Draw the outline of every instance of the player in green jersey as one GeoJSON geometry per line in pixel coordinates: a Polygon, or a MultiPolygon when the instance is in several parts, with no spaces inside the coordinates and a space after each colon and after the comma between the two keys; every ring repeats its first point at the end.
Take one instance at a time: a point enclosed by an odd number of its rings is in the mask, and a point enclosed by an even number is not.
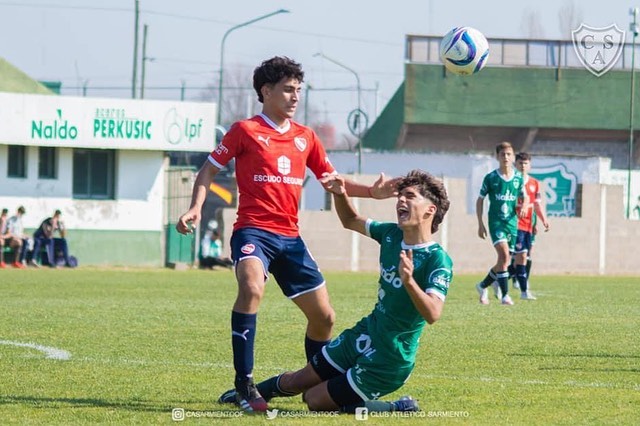
{"type": "MultiPolygon", "coordinates": [[[[305,367],[295,372],[287,372],[271,378],[257,385],[258,390],[267,401],[274,397],[291,396],[304,393],[304,399],[310,410],[353,412],[358,408],[373,411],[418,411],[417,402],[408,396],[393,402],[382,401],[378,399],[397,390],[405,383],[414,367],[420,336],[426,323],[432,324],[440,318],[452,278],[452,262],[446,251],[432,239],[450,205],[443,182],[426,172],[415,170],[400,180],[396,205],[397,223],[381,223],[359,215],[346,195],[344,179],[337,175],[326,176],[321,181],[326,189],[333,194],[336,210],[344,227],[373,238],[381,245],[379,259],[381,272],[378,282],[378,299],[372,312],[353,327],[344,331],[317,353],[305,367]]],[[[220,402],[234,402],[233,389],[220,396],[220,402]]]]}
{"type": "Polygon", "coordinates": [[[497,254],[496,264],[490,269],[488,275],[475,286],[480,296],[480,304],[489,304],[487,288],[496,280],[501,289],[502,305],[513,305],[513,301],[508,294],[508,286],[510,251],[514,250],[517,234],[518,219],[516,208],[518,197],[523,197],[524,203],[528,205],[529,200],[523,190],[523,178],[521,173],[514,169],[513,163],[515,158],[513,147],[509,142],[502,142],[496,146],[496,157],[499,162],[499,168],[489,173],[484,177],[479,196],[476,202],[476,212],[478,223],[478,236],[483,239],[487,237],[487,231],[483,222],[484,202],[485,196],[489,200],[488,223],[490,236],[497,254]]]}

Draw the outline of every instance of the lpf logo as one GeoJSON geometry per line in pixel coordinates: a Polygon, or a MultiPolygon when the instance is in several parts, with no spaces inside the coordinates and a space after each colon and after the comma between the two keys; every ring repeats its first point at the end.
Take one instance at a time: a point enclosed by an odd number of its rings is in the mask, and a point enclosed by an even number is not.
{"type": "Polygon", "coordinates": [[[572,31],[573,47],[580,61],[587,70],[597,77],[600,77],[612,68],[618,60],[623,50],[625,38],[625,32],[621,30],[614,24],[607,27],[599,28],[591,27],[582,23],[578,28],[572,31]]]}

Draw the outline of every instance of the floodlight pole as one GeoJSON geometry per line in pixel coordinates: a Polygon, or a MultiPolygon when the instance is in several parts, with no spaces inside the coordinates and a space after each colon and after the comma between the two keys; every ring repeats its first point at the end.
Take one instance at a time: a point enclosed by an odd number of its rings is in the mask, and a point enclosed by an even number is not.
{"type": "Polygon", "coordinates": [[[231,32],[238,29],[268,18],[275,15],[283,13],[290,13],[290,11],[285,9],[281,9],[258,17],[232,27],[225,32],[222,39],[220,50],[220,71],[218,89],[217,121],[216,124],[221,124],[221,120],[223,83],[224,61],[224,51],[226,39],[231,32]]]}
{"type": "MultiPolygon", "coordinates": [[[[360,119],[361,107],[361,87],[359,75],[356,71],[340,62],[328,56],[321,52],[319,52],[313,55],[315,57],[321,57],[350,72],[355,76],[357,85],[357,103],[358,115],[356,119],[360,119]]],[[[362,147],[361,132],[358,132],[357,140],[358,142],[358,174],[362,174],[362,147]]]]}
{"type": "Polygon", "coordinates": [[[631,188],[633,163],[634,121],[635,87],[635,56],[636,38],[639,32],[637,21],[640,10],[638,7],[630,9],[630,15],[634,18],[630,26],[630,30],[632,33],[632,46],[631,69],[630,109],[629,120],[629,131],[628,154],[628,166],[627,189],[627,203],[626,216],[629,220],[631,209],[631,188]]]}

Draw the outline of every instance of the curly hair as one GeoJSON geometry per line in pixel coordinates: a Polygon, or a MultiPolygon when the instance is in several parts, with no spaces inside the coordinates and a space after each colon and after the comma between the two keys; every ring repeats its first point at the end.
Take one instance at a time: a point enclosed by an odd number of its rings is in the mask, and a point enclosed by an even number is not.
{"type": "Polygon", "coordinates": [[[412,170],[398,182],[397,187],[399,193],[405,188],[415,186],[421,195],[432,202],[436,206],[437,210],[433,218],[431,226],[431,232],[436,233],[442,221],[450,206],[450,202],[443,181],[428,173],[420,170],[412,170]]]}
{"type": "Polygon", "coordinates": [[[300,64],[287,57],[281,57],[277,56],[270,59],[263,61],[260,66],[255,68],[253,78],[253,86],[257,94],[260,104],[264,101],[261,89],[265,84],[274,85],[281,81],[284,78],[293,78],[302,83],[304,79],[304,73],[300,64]]]}

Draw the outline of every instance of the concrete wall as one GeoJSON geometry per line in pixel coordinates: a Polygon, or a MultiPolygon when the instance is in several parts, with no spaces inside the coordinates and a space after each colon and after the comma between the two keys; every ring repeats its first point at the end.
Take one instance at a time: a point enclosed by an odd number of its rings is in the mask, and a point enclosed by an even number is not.
{"type": "MultiPolygon", "coordinates": [[[[640,262],[636,253],[637,243],[640,239],[640,221],[626,220],[620,207],[624,196],[621,186],[594,184],[582,184],[582,217],[566,218],[551,218],[551,230],[538,236],[533,254],[535,274],[568,274],[585,275],[607,274],[640,275],[640,262]]],[[[354,233],[343,229],[334,211],[301,211],[300,229],[302,235],[321,268],[326,271],[377,271],[378,244],[365,237],[354,237],[354,233]]],[[[477,235],[477,221],[474,215],[466,210],[467,186],[466,179],[446,179],[446,183],[451,201],[451,207],[436,238],[448,251],[454,262],[454,272],[460,274],[486,272],[495,262],[496,255],[490,240],[481,240],[477,235]]],[[[358,199],[360,212],[377,220],[395,221],[395,199],[379,200],[358,199]]],[[[235,209],[225,209],[222,215],[226,224],[231,224],[235,219],[235,209]]],[[[231,226],[225,226],[225,241],[228,242],[231,234],[231,226]]],[[[362,177],[370,181],[374,176],[362,177]]],[[[228,243],[224,249],[229,254],[228,243]]]]}

